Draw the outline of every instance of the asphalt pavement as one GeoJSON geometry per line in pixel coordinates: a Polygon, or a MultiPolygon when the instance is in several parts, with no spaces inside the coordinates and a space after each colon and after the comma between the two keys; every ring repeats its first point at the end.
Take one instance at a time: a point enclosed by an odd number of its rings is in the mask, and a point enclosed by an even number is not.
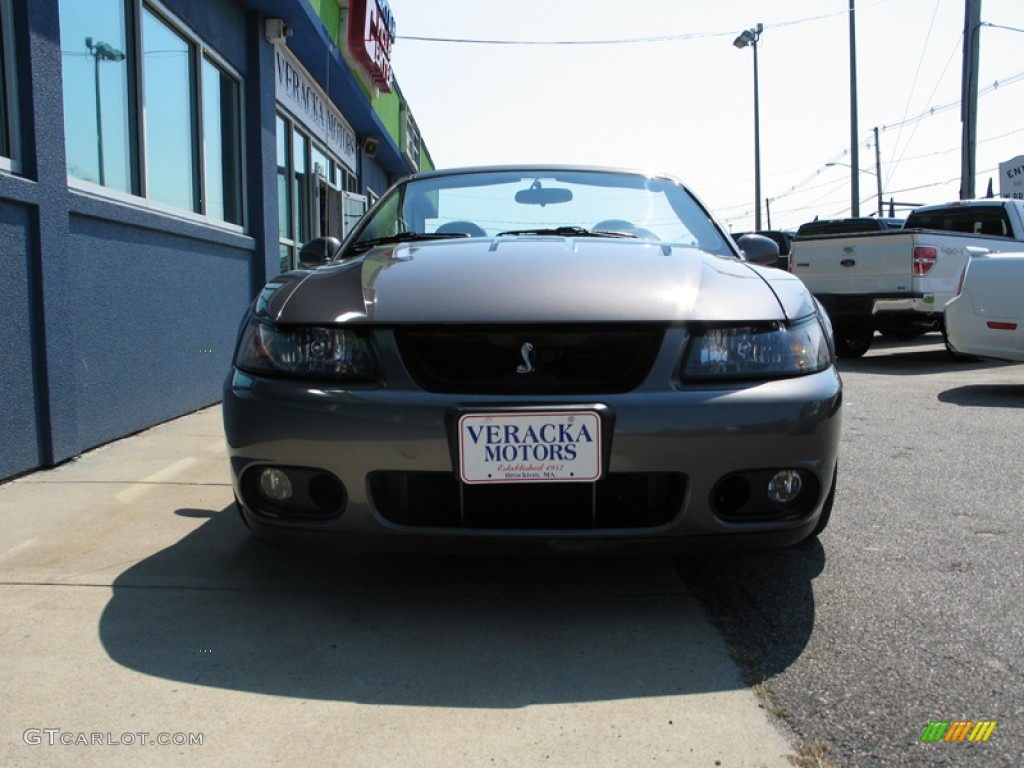
{"type": "Polygon", "coordinates": [[[828,748],[828,757],[842,768],[932,768],[951,767],[1018,768],[1024,764],[1024,580],[1024,476],[1021,471],[1021,436],[1024,432],[1024,365],[950,359],[937,333],[908,343],[878,338],[866,357],[839,362],[844,384],[844,419],[836,500],[831,524],[818,540],[783,552],[680,562],[680,572],[719,626],[745,670],[748,683],[764,682],[775,710],[806,743],[828,748]],[[920,740],[931,722],[996,722],[986,742],[920,740]]]}
{"type": "Polygon", "coordinates": [[[752,691],[722,639],[669,560],[629,558],[501,558],[324,555],[287,550],[250,538],[233,508],[218,407],[213,407],[101,447],[59,467],[0,484],[0,676],[2,680],[0,762],[4,766],[300,765],[398,767],[656,766],[788,767],[798,746],[782,717],[752,691]]]}

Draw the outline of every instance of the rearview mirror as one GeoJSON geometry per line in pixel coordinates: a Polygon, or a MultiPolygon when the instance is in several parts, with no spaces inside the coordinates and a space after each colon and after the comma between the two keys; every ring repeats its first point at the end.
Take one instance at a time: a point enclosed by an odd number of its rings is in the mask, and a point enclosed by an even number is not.
{"type": "Polygon", "coordinates": [[[564,188],[544,188],[540,186],[538,181],[530,188],[516,192],[515,201],[521,204],[538,205],[542,206],[568,202],[574,198],[571,190],[564,188]]]}

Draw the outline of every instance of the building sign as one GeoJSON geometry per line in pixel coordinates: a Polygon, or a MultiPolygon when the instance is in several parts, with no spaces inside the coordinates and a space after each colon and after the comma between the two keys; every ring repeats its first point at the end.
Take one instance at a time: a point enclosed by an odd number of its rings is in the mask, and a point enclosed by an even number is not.
{"type": "Polygon", "coordinates": [[[351,170],[357,169],[357,146],[355,133],[326,95],[313,80],[286,47],[278,45],[275,49],[276,75],[276,100],[285,107],[351,170]]]}
{"type": "Polygon", "coordinates": [[[420,155],[421,137],[417,126],[408,107],[403,104],[401,112],[401,122],[400,126],[402,154],[414,171],[420,171],[420,155]]]}
{"type": "Polygon", "coordinates": [[[1024,154],[1006,162],[1000,163],[1000,194],[1001,198],[1024,199],[1024,154]]]}
{"type": "Polygon", "coordinates": [[[348,28],[348,43],[352,54],[363,67],[375,87],[384,92],[391,92],[393,75],[391,64],[391,56],[395,35],[395,22],[386,0],[351,0],[348,28]]]}

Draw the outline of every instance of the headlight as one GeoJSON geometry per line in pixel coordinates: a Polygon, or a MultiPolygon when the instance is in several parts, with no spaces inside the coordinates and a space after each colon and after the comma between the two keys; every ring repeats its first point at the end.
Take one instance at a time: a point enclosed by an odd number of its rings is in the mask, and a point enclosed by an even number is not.
{"type": "Polygon", "coordinates": [[[683,378],[769,378],[805,374],[823,370],[831,364],[831,355],[824,330],[816,317],[812,316],[791,325],[781,322],[735,327],[710,327],[692,336],[681,371],[683,378]]]}
{"type": "Polygon", "coordinates": [[[236,360],[236,366],[243,371],[256,374],[270,374],[312,377],[369,379],[375,376],[377,368],[366,338],[352,330],[326,327],[278,327],[252,318],[244,330],[236,360]]]}

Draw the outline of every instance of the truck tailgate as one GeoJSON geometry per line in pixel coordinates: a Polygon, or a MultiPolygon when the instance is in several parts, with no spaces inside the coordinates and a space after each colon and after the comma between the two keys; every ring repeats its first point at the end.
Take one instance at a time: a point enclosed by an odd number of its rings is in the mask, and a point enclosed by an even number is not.
{"type": "Polygon", "coordinates": [[[814,294],[834,294],[909,295],[913,289],[912,279],[913,273],[912,257],[914,245],[913,233],[900,231],[855,234],[854,236],[834,235],[800,238],[794,241],[791,257],[791,271],[803,280],[814,294]]]}

